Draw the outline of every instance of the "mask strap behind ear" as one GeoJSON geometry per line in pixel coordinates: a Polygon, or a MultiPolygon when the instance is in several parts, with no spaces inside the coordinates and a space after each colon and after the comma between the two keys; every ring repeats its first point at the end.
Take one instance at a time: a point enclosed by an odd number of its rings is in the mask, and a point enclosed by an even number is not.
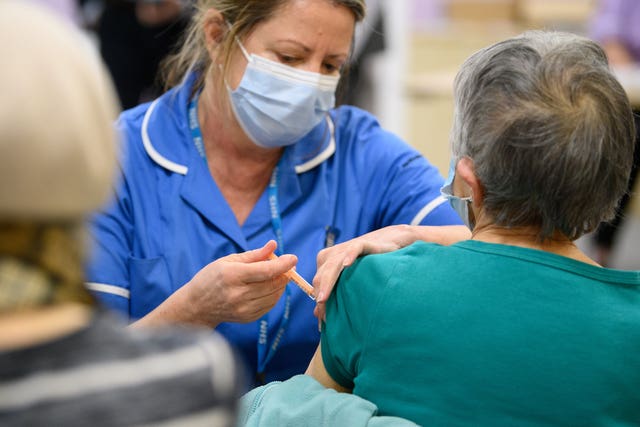
{"type": "MultiPolygon", "coordinates": [[[[252,62],[251,58],[249,54],[245,48],[237,35],[235,35],[234,38],[245,58],[248,62],[252,62]]],[[[227,26],[230,31],[232,27],[232,25],[227,20],[227,26]]]]}
{"type": "Polygon", "coordinates": [[[252,62],[252,60],[249,54],[243,45],[240,41],[240,39],[236,36],[234,36],[236,41],[242,52],[248,62],[252,62]]]}

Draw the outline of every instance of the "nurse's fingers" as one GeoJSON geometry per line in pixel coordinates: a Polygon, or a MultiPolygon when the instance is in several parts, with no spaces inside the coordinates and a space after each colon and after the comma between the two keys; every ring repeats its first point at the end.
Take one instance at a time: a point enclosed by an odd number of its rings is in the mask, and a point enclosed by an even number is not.
{"type": "Polygon", "coordinates": [[[350,266],[363,251],[362,244],[358,241],[350,241],[333,247],[322,250],[318,255],[317,260],[317,271],[313,280],[313,284],[315,291],[317,304],[313,314],[320,320],[325,320],[325,303],[332,291],[342,271],[345,267],[350,266]]]}
{"type": "Polygon", "coordinates": [[[231,258],[224,257],[216,261],[219,264],[222,276],[223,283],[236,284],[251,283],[268,281],[283,275],[294,268],[297,263],[297,259],[296,255],[286,254],[276,259],[250,262],[231,261],[231,258]]]}
{"type": "Polygon", "coordinates": [[[261,261],[248,264],[236,264],[241,270],[240,274],[243,282],[248,283],[267,281],[279,276],[283,275],[294,268],[298,261],[296,256],[291,254],[286,254],[274,259],[265,261],[261,261]]]}
{"type": "MultiPolygon", "coordinates": [[[[241,309],[245,313],[241,316],[244,322],[248,322],[257,320],[272,309],[280,299],[286,286],[286,281],[284,284],[270,291],[253,298],[246,299],[242,305],[241,309]]],[[[267,286],[268,289],[271,286],[267,286]]]]}
{"type": "Polygon", "coordinates": [[[270,254],[274,252],[277,247],[277,243],[273,240],[269,240],[263,247],[256,249],[240,253],[229,255],[223,258],[228,261],[237,262],[250,263],[254,262],[267,260],[270,254]]]}
{"type": "Polygon", "coordinates": [[[225,273],[225,282],[230,283],[239,282],[250,283],[264,281],[272,279],[285,273],[294,268],[297,263],[297,256],[290,254],[286,254],[280,257],[275,258],[271,258],[277,246],[276,241],[270,240],[263,247],[237,254],[233,254],[220,258],[217,262],[224,265],[225,273]]]}
{"type": "Polygon", "coordinates": [[[319,301],[324,302],[330,294],[339,276],[344,268],[351,265],[357,257],[359,253],[359,250],[353,250],[353,252],[347,252],[335,253],[333,257],[329,258],[321,264],[318,264],[316,275],[314,276],[313,285],[316,290],[316,295],[319,301]]]}
{"type": "Polygon", "coordinates": [[[259,282],[232,287],[224,291],[224,302],[223,307],[224,313],[224,321],[245,323],[257,320],[260,316],[267,312],[277,303],[286,287],[287,281],[286,277],[282,276],[265,282],[259,282]]]}

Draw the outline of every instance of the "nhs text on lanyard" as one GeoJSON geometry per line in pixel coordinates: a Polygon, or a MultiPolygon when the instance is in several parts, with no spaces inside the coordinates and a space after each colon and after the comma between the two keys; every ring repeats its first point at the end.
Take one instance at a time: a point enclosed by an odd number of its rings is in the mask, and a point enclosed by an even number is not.
{"type": "MultiPolygon", "coordinates": [[[[258,382],[264,383],[266,367],[275,354],[282,338],[285,332],[289,321],[291,299],[290,290],[288,286],[285,289],[285,304],[283,316],[282,316],[277,333],[271,345],[268,345],[268,314],[264,315],[259,321],[259,331],[257,346],[257,371],[256,378],[258,382]]],[[[279,211],[278,195],[279,167],[276,167],[273,172],[267,190],[272,225],[278,246],[276,250],[277,255],[281,255],[284,251],[283,247],[282,228],[282,223],[279,211]]],[[[188,110],[188,120],[191,133],[195,146],[201,157],[206,160],[202,135],[198,120],[197,109],[198,93],[190,102],[188,110]]]]}

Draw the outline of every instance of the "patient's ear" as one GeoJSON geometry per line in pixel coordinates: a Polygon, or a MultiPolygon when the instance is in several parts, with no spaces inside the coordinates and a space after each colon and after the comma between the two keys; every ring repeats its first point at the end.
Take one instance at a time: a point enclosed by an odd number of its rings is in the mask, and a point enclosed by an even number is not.
{"type": "Polygon", "coordinates": [[[461,195],[465,196],[471,196],[475,205],[482,205],[484,196],[484,192],[482,184],[476,175],[475,168],[473,160],[468,157],[462,157],[458,162],[456,168],[456,176],[460,178],[460,184],[462,188],[460,187],[461,195]]]}

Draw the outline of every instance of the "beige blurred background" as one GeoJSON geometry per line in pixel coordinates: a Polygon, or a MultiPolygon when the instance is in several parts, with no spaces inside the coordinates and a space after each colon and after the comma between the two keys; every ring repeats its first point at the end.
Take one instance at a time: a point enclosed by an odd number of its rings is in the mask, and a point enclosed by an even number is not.
{"type": "MultiPolygon", "coordinates": [[[[442,16],[425,17],[424,22],[415,23],[409,37],[409,53],[407,59],[407,72],[405,80],[405,92],[408,114],[406,138],[419,149],[446,175],[448,163],[448,135],[452,120],[452,82],[458,68],[469,55],[483,47],[531,28],[550,28],[586,33],[586,24],[591,15],[594,1],[590,0],[450,0],[437,2],[442,16]]],[[[417,0],[412,7],[420,9],[420,3],[427,4],[424,0],[417,0]]]]}
{"type": "MultiPolygon", "coordinates": [[[[449,153],[448,138],[452,120],[452,82],[457,70],[465,58],[480,48],[530,29],[555,29],[587,35],[590,21],[595,12],[598,0],[367,0],[369,11],[367,20],[359,25],[355,48],[360,73],[353,73],[358,82],[366,82],[361,89],[356,90],[358,105],[374,113],[384,127],[396,133],[418,149],[445,175],[448,169],[449,153]],[[385,42],[373,41],[376,35],[385,42]],[[360,56],[368,48],[369,54],[360,56]]],[[[610,267],[640,270],[640,204],[640,183],[636,188],[613,250],[610,267]]],[[[76,24],[94,22],[97,15],[94,5],[100,4],[105,0],[31,0],[51,7],[76,24]],[[81,12],[72,5],[85,4],[81,12]]],[[[636,109],[640,109],[640,66],[632,75],[618,73],[636,109]]],[[[594,248],[587,235],[577,243],[592,256],[594,248]]],[[[97,38],[90,30],[87,34],[97,43],[97,38]]]]}
{"type": "MultiPolygon", "coordinates": [[[[589,21],[595,9],[596,0],[380,0],[376,6],[382,8],[386,25],[387,49],[369,62],[364,68],[372,74],[372,94],[367,108],[379,117],[382,124],[398,134],[417,148],[446,176],[448,168],[449,155],[448,142],[449,131],[452,121],[452,84],[455,73],[465,58],[482,47],[529,29],[556,29],[587,35],[589,21]]],[[[612,267],[624,269],[640,269],[640,197],[633,197],[631,208],[613,251],[612,267]]],[[[639,91],[630,89],[629,93],[636,107],[640,107],[639,91]]],[[[585,237],[578,244],[588,252],[592,250],[589,239],[585,237]]]]}

